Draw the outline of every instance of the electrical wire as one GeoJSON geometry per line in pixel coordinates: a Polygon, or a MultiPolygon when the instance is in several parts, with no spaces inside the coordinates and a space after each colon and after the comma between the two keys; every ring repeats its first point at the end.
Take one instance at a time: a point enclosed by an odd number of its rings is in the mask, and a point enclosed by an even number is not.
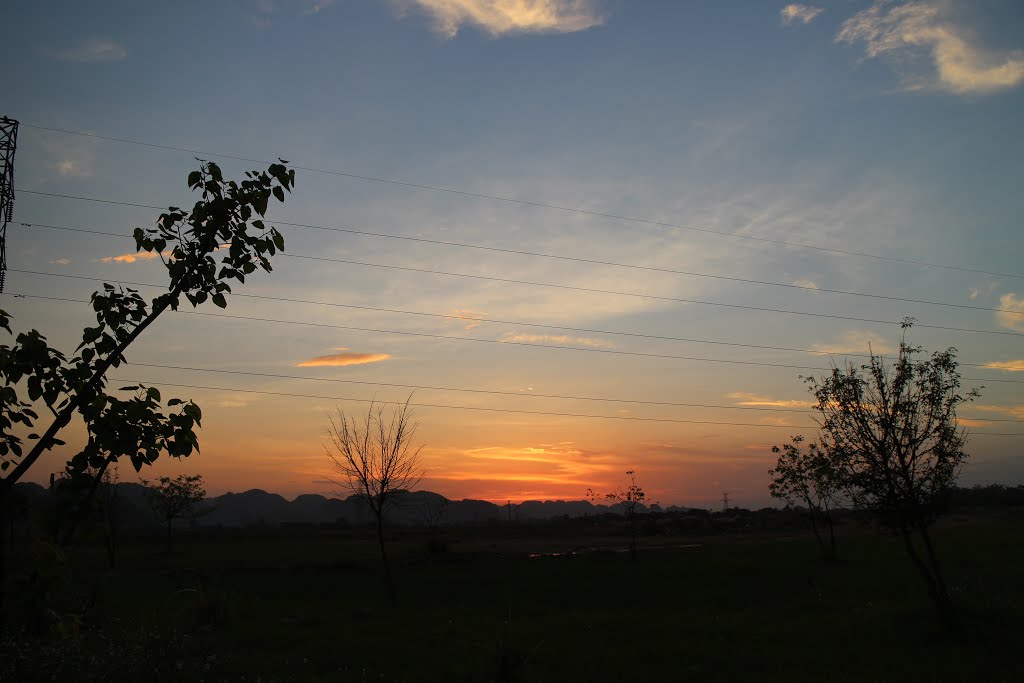
{"type": "MultiPolygon", "coordinates": [[[[846,250],[703,228],[655,220],[501,196],[340,171],[293,165],[292,169],[365,181],[501,202],[655,226],[677,229],[729,238],[811,250],[832,254],[873,259],[919,266],[998,276],[1024,279],[1024,275],[927,262],[850,250],[846,250]]],[[[160,144],[58,128],[22,123],[23,127],[44,131],[81,136],[108,141],[212,157],[225,158],[252,163],[265,164],[273,163],[265,160],[160,144]]]]}
{"type": "MultiPolygon", "coordinates": [[[[798,429],[817,429],[819,425],[801,425],[690,420],[669,418],[655,418],[614,415],[601,415],[544,411],[537,411],[427,403],[410,403],[410,406],[419,407],[527,415],[583,418],[628,421],[708,425],[798,429]]],[[[405,401],[386,401],[375,399],[365,399],[349,397],[325,396],[286,392],[278,392],[165,382],[153,382],[146,380],[119,378],[111,377],[111,382],[150,386],[162,386],[266,395],[295,398],[305,398],[325,400],[349,401],[385,405],[404,405],[405,401]]],[[[1020,433],[985,432],[972,432],[972,436],[976,435],[999,436],[1024,436],[1024,432],[1020,433]]]]}
{"type": "MultiPolygon", "coordinates": [[[[280,221],[273,221],[274,225],[279,225],[414,242],[536,257],[596,265],[608,266],[668,274],[673,274],[748,284],[872,299],[959,309],[1006,313],[1024,316],[1024,312],[1016,310],[903,297],[788,283],[784,283],[689,271],[553,254],[407,236],[309,224],[280,221]]],[[[132,235],[39,223],[17,222],[22,226],[128,238],[132,235]]],[[[281,252],[285,256],[381,267],[387,266],[281,252]]],[[[38,193],[50,196],[87,201],[107,201],[71,195],[59,195],[52,193],[38,193]]],[[[473,276],[444,273],[450,275],[469,277],[473,276]]],[[[161,210],[155,206],[148,206],[154,209],[161,210]]]]}
{"type": "MultiPolygon", "coordinates": [[[[828,372],[834,368],[795,365],[787,364],[647,353],[549,344],[537,344],[508,340],[495,340],[393,330],[301,321],[284,320],[252,316],[245,316],[222,313],[210,313],[198,311],[178,310],[178,313],[208,317],[344,330],[471,342],[508,345],[546,349],[552,349],[681,360],[806,370],[828,372]]],[[[90,303],[84,300],[14,293],[4,293],[9,296],[76,303],[90,303]]],[[[331,303],[306,301],[236,293],[233,296],[333,306],[331,303]]],[[[963,377],[968,381],[1019,384],[1024,384],[1024,380],[963,377]]],[[[163,288],[154,284],[108,280],[119,284],[144,287],[163,288]]],[[[105,280],[81,276],[49,274],[54,276],[97,281],[105,280]]]]}
{"type": "MultiPolygon", "coordinates": [[[[809,317],[888,325],[902,325],[902,321],[893,321],[815,312],[799,311],[766,307],[644,294],[511,279],[444,271],[338,259],[281,253],[280,255],[306,259],[327,261],[344,264],[454,277],[551,288],[602,294],[625,296],[644,299],[755,311],[809,317]]],[[[920,328],[1003,336],[1024,337],[1024,334],[1006,331],[933,325],[914,323],[920,328]]],[[[9,272],[18,272],[26,274],[104,281],[104,278],[94,278],[20,269],[9,269],[9,272]]],[[[302,303],[323,303],[284,299],[278,300],[302,303]]],[[[141,286],[156,286],[143,283],[134,283],[119,281],[125,284],[133,284],[141,286]]],[[[237,296],[256,296],[240,294],[237,296]]],[[[262,297],[270,299],[274,297],[262,297]]]]}

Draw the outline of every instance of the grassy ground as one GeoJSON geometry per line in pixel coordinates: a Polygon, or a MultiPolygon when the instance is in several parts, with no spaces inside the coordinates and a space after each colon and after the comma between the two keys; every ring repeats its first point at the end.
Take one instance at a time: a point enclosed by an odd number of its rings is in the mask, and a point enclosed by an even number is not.
{"type": "Polygon", "coordinates": [[[530,553],[623,542],[618,539],[560,537],[549,529],[541,539],[525,531],[475,529],[450,533],[449,552],[428,554],[426,534],[396,533],[392,543],[400,601],[387,605],[372,538],[359,532],[292,530],[181,537],[175,552],[168,556],[158,541],[122,543],[117,570],[109,570],[101,548],[77,547],[63,560],[42,546],[21,554],[13,585],[21,622],[34,618],[49,634],[0,645],[0,680],[466,681],[771,680],[800,681],[1007,681],[1024,679],[1024,670],[1017,664],[1024,593],[1022,574],[1024,527],[1017,516],[943,522],[935,536],[967,631],[956,638],[944,634],[896,538],[850,531],[840,538],[840,563],[820,563],[812,539],[766,535],[646,539],[637,563],[621,552],[589,551],[574,555],[530,558],[530,553]]]}

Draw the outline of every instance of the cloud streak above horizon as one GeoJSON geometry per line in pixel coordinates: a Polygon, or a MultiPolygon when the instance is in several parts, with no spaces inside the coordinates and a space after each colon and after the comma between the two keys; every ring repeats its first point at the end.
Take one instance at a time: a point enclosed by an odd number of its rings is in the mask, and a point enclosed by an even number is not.
{"type": "Polygon", "coordinates": [[[338,353],[327,354],[297,363],[295,367],[340,367],[375,363],[390,359],[391,355],[383,353],[364,353],[352,352],[343,347],[334,350],[338,353]]]}
{"type": "Polygon", "coordinates": [[[399,0],[404,10],[417,9],[432,16],[437,31],[449,39],[455,37],[464,25],[474,26],[496,37],[512,34],[543,33],[569,33],[583,30],[602,24],[603,20],[592,0],[399,0]]]}
{"type": "Polygon", "coordinates": [[[110,40],[102,39],[92,39],[68,48],[46,50],[42,51],[49,57],[63,61],[83,63],[89,63],[119,61],[127,57],[128,53],[124,47],[110,40]]]}

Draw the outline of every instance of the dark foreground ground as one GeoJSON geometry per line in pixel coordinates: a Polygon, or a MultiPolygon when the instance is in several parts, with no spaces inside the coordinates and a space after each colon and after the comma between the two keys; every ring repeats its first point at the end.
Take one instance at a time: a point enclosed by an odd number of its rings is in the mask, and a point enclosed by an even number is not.
{"type": "Polygon", "coordinates": [[[822,563],[811,537],[766,533],[704,537],[647,537],[636,563],[624,552],[588,551],[572,555],[530,557],[531,553],[623,544],[625,539],[494,527],[447,531],[430,553],[428,532],[398,532],[391,538],[399,601],[387,604],[372,537],[360,531],[296,530],[183,533],[169,556],[158,539],[122,541],[113,571],[100,546],[80,545],[62,556],[46,545],[20,546],[9,589],[14,625],[34,627],[40,636],[21,635],[0,645],[0,681],[222,681],[1003,681],[1024,680],[1020,651],[1024,629],[1024,519],[1016,512],[945,520],[935,534],[966,632],[955,638],[943,633],[897,539],[852,528],[841,529],[839,564],[822,563]]]}

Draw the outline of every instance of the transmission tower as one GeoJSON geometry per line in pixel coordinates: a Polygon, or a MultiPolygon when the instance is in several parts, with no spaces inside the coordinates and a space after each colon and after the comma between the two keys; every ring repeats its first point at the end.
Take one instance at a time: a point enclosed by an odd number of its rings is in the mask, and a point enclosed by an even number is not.
{"type": "Polygon", "coordinates": [[[6,232],[8,223],[13,217],[14,191],[14,158],[16,149],[18,126],[18,121],[3,116],[0,120],[0,294],[4,289],[4,285],[7,268],[6,257],[6,232]]]}
{"type": "Polygon", "coordinates": [[[723,512],[727,512],[729,509],[729,493],[728,491],[722,493],[723,497],[722,499],[723,505],[723,512]]]}

